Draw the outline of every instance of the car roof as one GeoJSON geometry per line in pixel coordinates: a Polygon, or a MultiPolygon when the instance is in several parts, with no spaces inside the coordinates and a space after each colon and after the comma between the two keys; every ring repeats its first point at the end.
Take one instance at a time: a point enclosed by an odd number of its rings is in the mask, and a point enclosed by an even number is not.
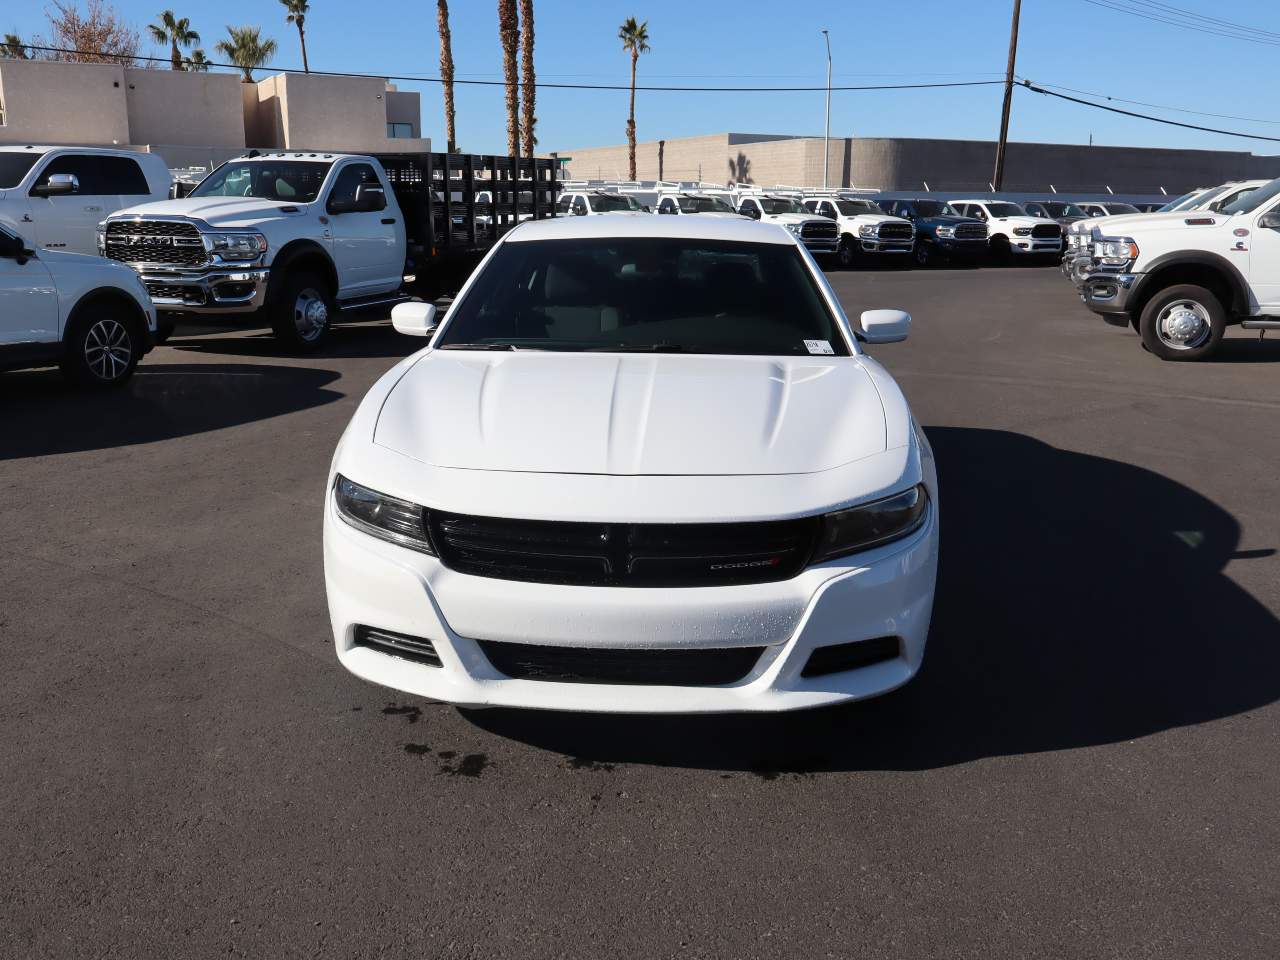
{"type": "Polygon", "coordinates": [[[700,217],[615,216],[607,215],[590,217],[561,217],[527,221],[510,231],[503,242],[534,242],[543,240],[629,237],[699,239],[757,243],[794,244],[793,236],[780,226],[730,218],[700,217]]]}
{"type": "Polygon", "coordinates": [[[119,148],[96,146],[85,146],[73,144],[43,145],[27,145],[5,144],[0,146],[0,152],[14,152],[29,153],[40,155],[56,151],[71,151],[103,155],[132,157],[136,159],[154,157],[159,160],[159,155],[139,151],[119,148]]]}

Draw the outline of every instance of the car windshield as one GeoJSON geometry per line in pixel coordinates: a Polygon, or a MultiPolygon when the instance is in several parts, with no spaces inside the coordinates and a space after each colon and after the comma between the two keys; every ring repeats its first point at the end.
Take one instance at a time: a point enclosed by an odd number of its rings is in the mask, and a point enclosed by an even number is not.
{"type": "Polygon", "coordinates": [[[1230,214],[1251,212],[1266,204],[1280,194],[1280,178],[1270,182],[1239,197],[1222,208],[1220,212],[1230,214]]]}
{"type": "Polygon", "coordinates": [[[955,217],[959,215],[951,205],[944,202],[929,200],[915,201],[916,210],[919,216],[929,217],[946,216],[955,217]]]}
{"type": "Polygon", "coordinates": [[[1157,208],[1156,212],[1170,212],[1182,209],[1187,205],[1194,201],[1200,194],[1196,191],[1192,191],[1171,200],[1157,208]]]}
{"type": "Polygon", "coordinates": [[[720,198],[712,197],[692,197],[682,196],[677,199],[681,212],[686,214],[715,212],[720,213],[733,213],[732,207],[720,198]]]}
{"type": "Polygon", "coordinates": [[[40,158],[41,154],[31,153],[0,152],[0,189],[5,189],[17,186],[32,167],[40,158]]]}
{"type": "Polygon", "coordinates": [[[792,244],[748,243],[692,238],[593,238],[510,242],[499,245],[453,310],[437,344],[440,349],[525,349],[579,352],[672,352],[774,356],[819,354],[850,355],[846,340],[801,252],[792,244]]]}
{"type": "Polygon", "coordinates": [[[1017,204],[1005,202],[989,202],[986,205],[988,211],[991,216],[999,218],[1016,217],[1023,217],[1027,216],[1025,210],[1017,204]]]}
{"type": "Polygon", "coordinates": [[[1108,203],[1104,206],[1110,215],[1129,214],[1141,213],[1136,206],[1128,203],[1108,203]]]}
{"type": "Polygon", "coordinates": [[[636,210],[641,210],[640,204],[630,196],[614,194],[596,194],[589,197],[591,208],[594,212],[610,212],[636,210]]]}
{"type": "Polygon", "coordinates": [[[853,216],[864,214],[882,214],[883,210],[873,201],[865,200],[837,200],[835,204],[839,212],[844,215],[853,216]]]}
{"type": "Polygon", "coordinates": [[[1082,209],[1072,203],[1060,202],[1047,202],[1042,205],[1052,218],[1079,217],[1087,216],[1082,209]]]}
{"type": "Polygon", "coordinates": [[[765,213],[770,215],[800,213],[807,212],[799,201],[787,198],[776,198],[762,197],[758,199],[765,213]]]}
{"type": "Polygon", "coordinates": [[[205,178],[190,196],[197,197],[221,196],[230,197],[248,197],[276,201],[306,203],[315,201],[331,164],[318,162],[262,160],[258,161],[229,161],[205,178]]]}

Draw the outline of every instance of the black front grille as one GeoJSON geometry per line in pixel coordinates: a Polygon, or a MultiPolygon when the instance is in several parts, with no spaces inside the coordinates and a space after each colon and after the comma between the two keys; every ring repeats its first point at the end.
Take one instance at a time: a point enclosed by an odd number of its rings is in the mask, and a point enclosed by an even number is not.
{"type": "Polygon", "coordinates": [[[363,625],[355,627],[354,646],[372,649],[378,652],[425,665],[440,667],[441,662],[430,640],[363,625]]]}
{"type": "Polygon", "coordinates": [[[428,512],[429,533],[442,562],[451,569],[467,574],[508,580],[590,586],[681,587],[751,584],[789,579],[799,573],[809,559],[817,533],[818,518],[750,523],[698,524],[600,524],[576,522],[514,520],[428,512]]]}
{"type": "Polygon", "coordinates": [[[509,678],[556,682],[673,686],[717,686],[738,682],[751,672],[765,647],[694,649],[575,648],[480,640],[478,645],[495,669],[509,678]]]}
{"type": "Polygon", "coordinates": [[[199,287],[168,284],[148,280],[145,284],[150,298],[161,300],[181,300],[187,303],[199,304],[204,302],[204,296],[199,287]]]}
{"type": "Polygon", "coordinates": [[[987,239],[987,229],[984,223],[960,223],[955,228],[955,235],[956,239],[987,239]]]}
{"type": "Polygon", "coordinates": [[[878,227],[878,235],[881,240],[910,240],[914,234],[914,227],[908,223],[882,222],[878,227]]]}
{"type": "Polygon", "coordinates": [[[838,235],[838,226],[835,222],[827,220],[805,222],[801,229],[801,238],[806,239],[817,240],[824,239],[835,240],[838,235]]]}
{"type": "Polygon", "coordinates": [[[881,637],[872,639],[818,647],[811,654],[802,671],[802,677],[820,676],[857,669],[897,658],[900,654],[901,643],[897,637],[881,637]]]}
{"type": "Polygon", "coordinates": [[[120,262],[180,266],[199,266],[207,263],[207,256],[198,230],[192,224],[172,221],[123,220],[108,222],[105,232],[105,248],[107,256],[120,262]]]}
{"type": "Polygon", "coordinates": [[[1061,237],[1062,232],[1060,224],[1043,224],[1034,226],[1032,232],[1033,238],[1046,239],[1057,239],[1061,237]]]}

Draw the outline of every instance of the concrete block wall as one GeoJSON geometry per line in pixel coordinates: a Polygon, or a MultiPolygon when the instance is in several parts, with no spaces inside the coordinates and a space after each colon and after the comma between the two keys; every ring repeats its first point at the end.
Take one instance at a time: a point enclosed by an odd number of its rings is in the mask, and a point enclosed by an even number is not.
{"type": "Polygon", "coordinates": [[[241,81],[236,75],[225,73],[176,72],[169,70],[124,69],[124,75],[130,142],[142,144],[159,143],[177,145],[241,148],[245,146],[245,118],[241,100],[241,81]]]}
{"type": "Polygon", "coordinates": [[[0,104],[3,108],[4,123],[0,128],[0,143],[19,144],[79,144],[122,145],[131,144],[124,69],[114,64],[69,64],[46,61],[25,61],[0,59],[0,104]]]}

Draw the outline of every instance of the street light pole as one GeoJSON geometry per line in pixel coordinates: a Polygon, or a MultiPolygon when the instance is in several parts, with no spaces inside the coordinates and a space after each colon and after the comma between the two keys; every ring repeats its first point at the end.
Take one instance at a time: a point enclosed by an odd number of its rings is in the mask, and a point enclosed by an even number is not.
{"type": "Polygon", "coordinates": [[[830,113],[832,74],[832,61],[828,29],[821,29],[826,43],[828,65],[825,122],[824,141],[823,190],[829,189],[829,147],[830,113]]]}

